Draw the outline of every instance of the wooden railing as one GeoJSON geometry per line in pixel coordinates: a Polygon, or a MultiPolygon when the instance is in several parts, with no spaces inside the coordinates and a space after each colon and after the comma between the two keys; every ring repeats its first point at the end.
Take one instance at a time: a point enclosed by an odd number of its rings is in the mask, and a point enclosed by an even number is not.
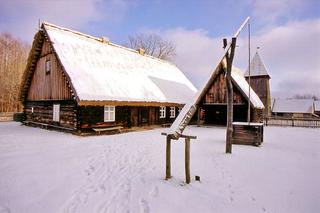
{"type": "Polygon", "coordinates": [[[267,126],[284,126],[301,127],[320,128],[320,119],[314,118],[290,118],[272,117],[267,117],[269,118],[265,118],[264,123],[267,126]]]}

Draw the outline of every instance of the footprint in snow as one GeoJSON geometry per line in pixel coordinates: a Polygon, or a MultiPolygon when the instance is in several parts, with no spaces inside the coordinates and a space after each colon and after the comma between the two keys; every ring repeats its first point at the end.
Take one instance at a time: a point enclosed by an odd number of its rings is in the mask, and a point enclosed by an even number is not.
{"type": "Polygon", "coordinates": [[[144,185],[146,182],[144,178],[142,177],[141,176],[140,180],[144,185]]]}
{"type": "Polygon", "coordinates": [[[157,197],[159,193],[159,190],[157,186],[156,186],[150,191],[150,195],[153,197],[157,197]]]}
{"type": "Polygon", "coordinates": [[[149,205],[147,201],[143,199],[140,200],[140,205],[141,211],[139,212],[144,213],[149,213],[150,211],[149,205]]]}
{"type": "Polygon", "coordinates": [[[0,213],[10,213],[10,209],[6,207],[0,205],[0,213]]]}

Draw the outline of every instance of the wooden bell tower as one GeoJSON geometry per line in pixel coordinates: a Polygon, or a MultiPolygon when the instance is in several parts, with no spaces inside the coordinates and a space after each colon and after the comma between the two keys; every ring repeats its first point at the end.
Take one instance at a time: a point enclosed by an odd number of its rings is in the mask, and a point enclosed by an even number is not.
{"type": "MultiPolygon", "coordinates": [[[[250,63],[250,85],[251,87],[259,97],[263,103],[265,107],[263,114],[264,118],[271,115],[271,103],[270,88],[269,81],[271,78],[267,71],[265,66],[260,57],[260,56],[257,51],[254,56],[250,63]]],[[[249,81],[249,69],[246,70],[245,77],[247,81],[248,83],[249,81]]]]}

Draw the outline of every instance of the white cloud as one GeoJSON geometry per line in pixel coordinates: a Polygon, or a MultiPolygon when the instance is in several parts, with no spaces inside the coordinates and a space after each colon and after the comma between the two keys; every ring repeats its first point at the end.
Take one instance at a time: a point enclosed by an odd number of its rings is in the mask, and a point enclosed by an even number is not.
{"type": "Polygon", "coordinates": [[[253,7],[252,14],[255,20],[259,21],[259,25],[263,26],[265,28],[269,28],[273,26],[275,26],[280,22],[285,22],[289,21],[294,18],[296,14],[303,10],[302,9],[308,5],[305,0],[252,0],[252,2],[251,3],[253,7]]]}
{"type": "Polygon", "coordinates": [[[212,38],[209,37],[206,31],[202,30],[197,30],[189,31],[185,29],[181,28],[169,30],[163,33],[164,37],[172,41],[176,47],[176,56],[174,60],[178,67],[184,71],[189,78],[196,86],[200,86],[206,79],[209,74],[215,65],[213,61],[215,61],[219,54],[222,50],[222,43],[220,39],[212,38]]]}
{"type": "MultiPolygon", "coordinates": [[[[296,94],[314,94],[320,97],[320,92],[319,88],[320,82],[320,19],[307,21],[287,23],[287,25],[273,28],[271,31],[258,35],[252,37],[252,57],[256,46],[261,46],[260,54],[271,76],[271,91],[273,96],[290,97],[296,94]]],[[[206,80],[215,65],[216,58],[220,55],[222,48],[222,38],[211,38],[206,31],[200,30],[195,30],[189,31],[182,28],[168,30],[161,33],[176,45],[177,55],[174,62],[185,72],[191,81],[195,83],[197,87],[201,86],[201,83],[206,80]]],[[[236,51],[235,65],[245,70],[248,64],[248,57],[247,42],[243,36],[238,41],[239,46],[236,51]]]]}
{"type": "Polygon", "coordinates": [[[16,0],[7,1],[1,2],[0,13],[2,17],[0,23],[0,27],[1,31],[8,31],[25,40],[30,41],[37,29],[38,25],[38,20],[50,22],[67,27],[74,28],[84,27],[95,21],[103,20],[106,21],[116,21],[122,17],[127,9],[127,1],[123,0],[110,0],[106,1],[100,0],[28,0],[24,1],[16,0]]]}

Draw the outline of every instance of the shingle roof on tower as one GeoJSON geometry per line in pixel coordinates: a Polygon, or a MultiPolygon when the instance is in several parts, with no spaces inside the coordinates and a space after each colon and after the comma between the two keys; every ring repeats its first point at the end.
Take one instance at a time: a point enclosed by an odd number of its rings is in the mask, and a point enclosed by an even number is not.
{"type": "MultiPolygon", "coordinates": [[[[266,69],[264,64],[261,59],[257,51],[256,53],[251,61],[250,66],[250,76],[268,76],[270,77],[266,69]]],[[[245,77],[248,77],[249,75],[249,70],[248,67],[245,73],[245,77]]]]}

